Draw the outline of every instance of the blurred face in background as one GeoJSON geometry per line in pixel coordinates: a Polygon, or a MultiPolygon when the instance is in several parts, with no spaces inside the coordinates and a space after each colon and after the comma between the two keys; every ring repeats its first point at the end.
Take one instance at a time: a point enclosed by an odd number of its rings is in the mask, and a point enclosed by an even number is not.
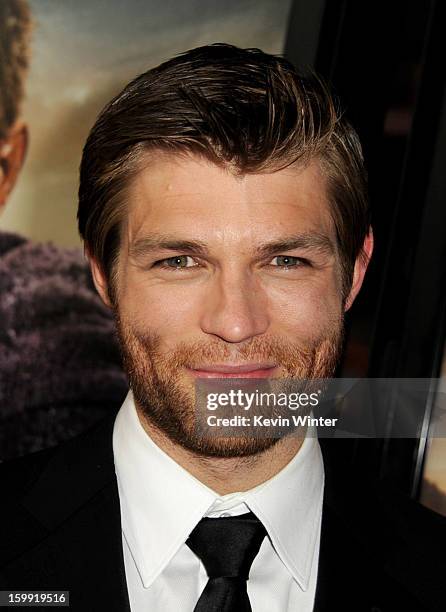
{"type": "Polygon", "coordinates": [[[28,135],[26,126],[22,121],[18,120],[7,132],[5,137],[0,139],[0,214],[6,203],[7,200],[15,185],[24,162],[27,148],[28,135]]]}
{"type": "Polygon", "coordinates": [[[21,104],[23,100],[25,83],[30,55],[29,44],[31,25],[31,17],[28,3],[24,0],[3,0],[0,4],[0,54],[1,58],[0,75],[0,214],[16,182],[26,154],[28,137],[26,125],[20,120],[21,104]]]}

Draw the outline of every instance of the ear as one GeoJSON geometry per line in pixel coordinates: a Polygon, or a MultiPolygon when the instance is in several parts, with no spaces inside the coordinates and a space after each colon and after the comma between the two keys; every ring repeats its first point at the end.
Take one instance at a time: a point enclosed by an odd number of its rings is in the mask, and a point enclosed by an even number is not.
{"type": "Polygon", "coordinates": [[[92,274],[93,281],[96,288],[103,302],[107,307],[112,308],[113,306],[109,297],[108,284],[105,276],[101,267],[97,261],[86,250],[86,256],[89,262],[92,274]]]}
{"type": "Polygon", "coordinates": [[[9,131],[5,139],[0,141],[0,209],[4,206],[15,184],[24,162],[28,146],[28,130],[24,123],[19,121],[15,123],[9,131]]]}
{"type": "Polygon", "coordinates": [[[354,268],[352,285],[344,307],[346,312],[352,305],[362,285],[366,271],[372,255],[374,243],[372,227],[370,227],[361,251],[356,260],[354,268]]]}

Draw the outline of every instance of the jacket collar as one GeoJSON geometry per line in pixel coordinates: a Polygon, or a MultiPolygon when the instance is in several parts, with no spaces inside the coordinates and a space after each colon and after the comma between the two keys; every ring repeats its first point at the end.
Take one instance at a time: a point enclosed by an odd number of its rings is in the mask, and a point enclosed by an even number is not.
{"type": "Polygon", "coordinates": [[[8,574],[22,577],[22,584],[26,583],[27,574],[34,587],[39,583],[45,588],[70,590],[70,606],[75,610],[104,609],[119,612],[130,612],[123,560],[119,500],[113,462],[112,433],[115,416],[114,414],[92,430],[55,449],[44,471],[23,500],[27,511],[47,529],[48,537],[39,545],[21,557],[8,568],[8,574]]]}

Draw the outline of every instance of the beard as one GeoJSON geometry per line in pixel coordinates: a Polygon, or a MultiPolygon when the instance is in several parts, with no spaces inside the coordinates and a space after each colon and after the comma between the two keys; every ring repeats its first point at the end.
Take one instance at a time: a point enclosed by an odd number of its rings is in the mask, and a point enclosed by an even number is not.
{"type": "Polygon", "coordinates": [[[115,316],[117,332],[124,365],[138,410],[147,424],[176,444],[198,456],[207,457],[230,458],[254,456],[270,448],[280,440],[277,436],[246,434],[229,437],[204,436],[196,427],[196,410],[194,386],[193,382],[180,374],[186,368],[197,368],[203,364],[222,363],[231,360],[239,362],[275,362],[281,367],[282,373],[278,378],[303,380],[326,379],[333,376],[341,353],[343,341],[343,320],[341,315],[331,320],[324,333],[304,342],[306,347],[276,338],[256,337],[234,352],[233,348],[222,340],[190,343],[178,343],[175,349],[167,352],[161,350],[162,341],[159,335],[151,331],[141,331],[123,320],[116,311],[115,316]]]}

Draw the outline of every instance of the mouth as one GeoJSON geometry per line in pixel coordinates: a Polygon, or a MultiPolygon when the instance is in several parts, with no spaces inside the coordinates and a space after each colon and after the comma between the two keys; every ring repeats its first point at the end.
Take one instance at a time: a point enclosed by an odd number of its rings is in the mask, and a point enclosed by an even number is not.
{"type": "Polygon", "coordinates": [[[196,378],[266,378],[274,376],[278,367],[277,364],[267,363],[232,364],[227,363],[223,364],[214,364],[210,365],[204,364],[194,368],[188,368],[189,372],[196,378]]]}

